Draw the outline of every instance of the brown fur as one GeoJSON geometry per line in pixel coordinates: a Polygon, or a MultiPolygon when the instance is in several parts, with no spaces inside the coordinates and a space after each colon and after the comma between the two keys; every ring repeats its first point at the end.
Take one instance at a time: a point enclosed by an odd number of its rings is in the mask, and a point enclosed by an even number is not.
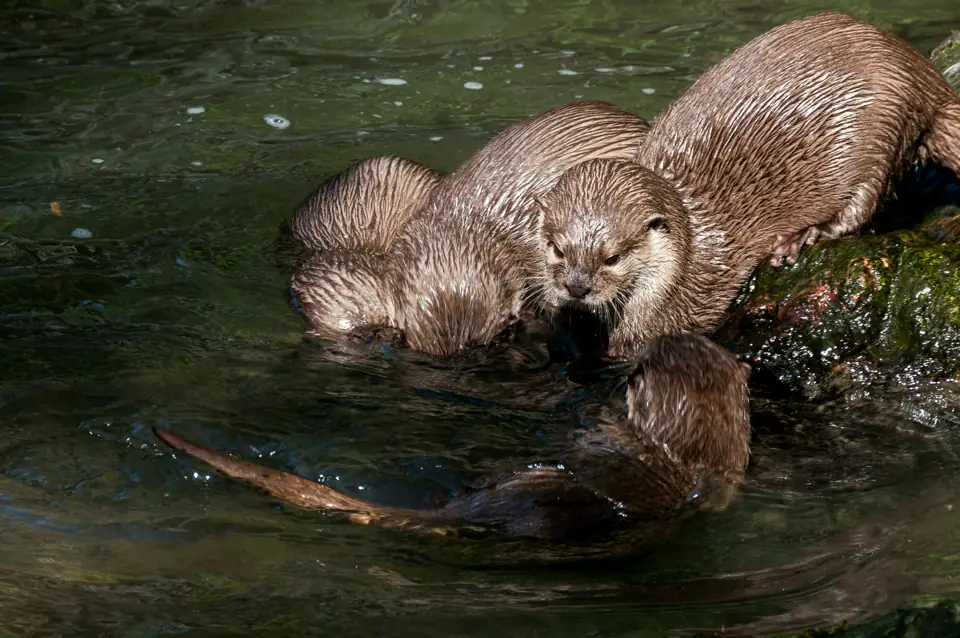
{"type": "Polygon", "coordinates": [[[361,251],[372,254],[383,254],[389,251],[397,234],[413,216],[423,210],[442,178],[439,173],[418,163],[403,158],[390,156],[377,156],[362,160],[328,179],[300,204],[294,213],[291,222],[293,237],[308,250],[331,251],[361,251]]]}
{"type": "Polygon", "coordinates": [[[747,43],[705,73],[654,123],[635,160],[641,168],[614,162],[578,166],[545,198],[541,237],[546,272],[545,299],[549,305],[579,303],[609,318],[611,331],[610,354],[627,355],[653,334],[715,328],[745,277],[763,260],[794,263],[802,245],[855,232],[871,217],[895,180],[914,162],[930,160],[960,171],[960,100],[927,60],[895,36],[844,14],[826,13],[784,24],[747,43]],[[666,228],[645,229],[652,214],[668,219],[666,228]],[[605,191],[646,191],[618,200],[605,191]],[[568,287],[592,290],[577,302],[568,287]],[[553,251],[553,245],[569,245],[562,260],[553,251]],[[612,254],[620,254],[620,263],[609,266],[602,261],[612,254]]]}
{"type": "Polygon", "coordinates": [[[302,259],[292,277],[291,286],[312,326],[312,335],[330,337],[347,334],[389,324],[395,313],[386,275],[388,253],[398,232],[425,207],[441,179],[438,173],[417,163],[399,157],[379,156],[360,161],[324,182],[295,210],[291,223],[292,236],[302,249],[302,259]]]}
{"type": "Polygon", "coordinates": [[[384,507],[349,497],[324,485],[236,458],[184,440],[160,428],[155,434],[170,447],[202,460],[224,474],[258,486],[280,500],[305,509],[345,513],[351,521],[446,533],[488,531],[511,537],[564,538],[609,527],[625,515],[637,519],[667,519],[692,502],[698,507],[725,507],[742,477],[749,457],[749,427],[747,384],[750,368],[737,362],[731,354],[703,337],[686,335],[654,339],[643,351],[638,366],[628,380],[628,418],[626,424],[607,424],[578,447],[570,469],[528,468],[492,477],[484,486],[467,492],[436,511],[384,507]]]}
{"type": "MultiPolygon", "coordinates": [[[[578,102],[555,108],[507,128],[452,174],[443,178],[423,212],[412,215],[396,236],[382,262],[352,256],[372,250],[364,246],[345,248],[329,268],[326,261],[308,263],[295,274],[293,287],[314,326],[343,326],[348,332],[385,326],[401,329],[409,346],[436,355],[451,355],[466,347],[486,344],[518,318],[529,294],[526,283],[536,267],[537,198],[547,192],[566,169],[590,158],[630,158],[649,128],[643,119],[603,102],[578,102]]],[[[405,180],[402,184],[377,184],[390,176],[380,173],[364,177],[373,181],[362,186],[354,183],[362,176],[357,171],[311,202],[311,210],[342,209],[341,202],[326,202],[323,198],[351,197],[356,209],[380,210],[382,215],[390,216],[386,193],[400,194],[413,183],[417,197],[425,193],[424,181],[405,180]]],[[[365,219],[354,210],[338,218],[354,233],[362,235],[362,227],[349,216],[365,219]]],[[[302,236],[322,235],[319,225],[302,222],[297,226],[302,236]]],[[[330,245],[330,239],[312,239],[315,244],[330,245]]]]}

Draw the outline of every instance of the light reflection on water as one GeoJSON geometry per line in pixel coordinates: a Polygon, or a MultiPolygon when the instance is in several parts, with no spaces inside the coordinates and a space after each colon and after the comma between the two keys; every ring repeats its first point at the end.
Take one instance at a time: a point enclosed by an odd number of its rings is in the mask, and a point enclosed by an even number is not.
{"type": "MultiPolygon", "coordinates": [[[[504,458],[560,460],[570,431],[623,404],[615,379],[581,386],[564,368],[511,357],[446,364],[374,345],[301,345],[302,325],[284,295],[289,265],[275,247],[278,223],[321,177],[364,155],[396,152],[446,171],[510,121],[578,96],[610,100],[651,118],[708,64],[763,28],[821,7],[815,3],[714,3],[649,5],[635,3],[403,2],[6,3],[1,31],[0,132],[4,171],[0,182],[0,341],[2,345],[0,476],[0,618],[13,635],[105,631],[120,635],[170,635],[195,627],[216,631],[416,635],[659,634],[671,630],[801,628],[875,616],[919,595],[953,592],[957,389],[921,386],[825,406],[785,402],[774,390],[759,388],[754,404],[754,458],[745,495],[730,511],[690,522],[653,545],[634,546],[624,537],[580,546],[441,539],[354,525],[330,517],[279,507],[272,499],[171,454],[150,433],[156,424],[383,504],[429,508],[504,458]],[[75,228],[89,229],[92,240],[71,239],[75,228]],[[269,125],[271,114],[290,121],[287,129],[269,125]]],[[[901,2],[860,3],[854,8],[928,52],[959,20],[953,1],[914,6],[901,2]]]]}

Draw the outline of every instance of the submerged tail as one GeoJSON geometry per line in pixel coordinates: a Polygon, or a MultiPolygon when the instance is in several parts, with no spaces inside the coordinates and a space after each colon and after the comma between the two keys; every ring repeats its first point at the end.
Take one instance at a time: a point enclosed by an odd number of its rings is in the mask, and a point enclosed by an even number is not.
{"type": "Polygon", "coordinates": [[[276,470],[248,461],[233,457],[229,455],[183,439],[162,428],[154,428],[155,435],[168,446],[206,463],[227,476],[245,481],[263,489],[274,497],[307,510],[342,512],[351,521],[364,524],[374,522],[401,527],[422,527],[427,519],[436,518],[433,512],[427,510],[421,511],[383,507],[350,497],[329,487],[286,472],[276,470]]]}
{"type": "Polygon", "coordinates": [[[952,170],[960,179],[960,97],[947,103],[938,111],[933,124],[924,141],[930,159],[952,170]]]}

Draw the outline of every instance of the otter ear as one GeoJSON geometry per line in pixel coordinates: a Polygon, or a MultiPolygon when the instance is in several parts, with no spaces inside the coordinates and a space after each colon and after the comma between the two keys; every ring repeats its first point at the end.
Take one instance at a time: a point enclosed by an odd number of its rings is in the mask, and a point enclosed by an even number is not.
{"type": "Polygon", "coordinates": [[[654,231],[659,231],[664,232],[669,231],[667,219],[664,215],[656,214],[648,218],[644,224],[645,232],[654,231]]]}

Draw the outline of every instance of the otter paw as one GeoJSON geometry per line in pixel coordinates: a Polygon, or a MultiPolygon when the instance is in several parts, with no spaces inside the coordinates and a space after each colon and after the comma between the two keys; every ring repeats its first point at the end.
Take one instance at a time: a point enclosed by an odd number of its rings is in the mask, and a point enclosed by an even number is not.
{"type": "Polygon", "coordinates": [[[784,262],[793,265],[796,263],[801,249],[804,245],[809,245],[814,243],[819,239],[821,232],[817,226],[811,226],[804,230],[787,236],[778,235],[775,241],[770,262],[773,267],[780,267],[784,262]]]}

